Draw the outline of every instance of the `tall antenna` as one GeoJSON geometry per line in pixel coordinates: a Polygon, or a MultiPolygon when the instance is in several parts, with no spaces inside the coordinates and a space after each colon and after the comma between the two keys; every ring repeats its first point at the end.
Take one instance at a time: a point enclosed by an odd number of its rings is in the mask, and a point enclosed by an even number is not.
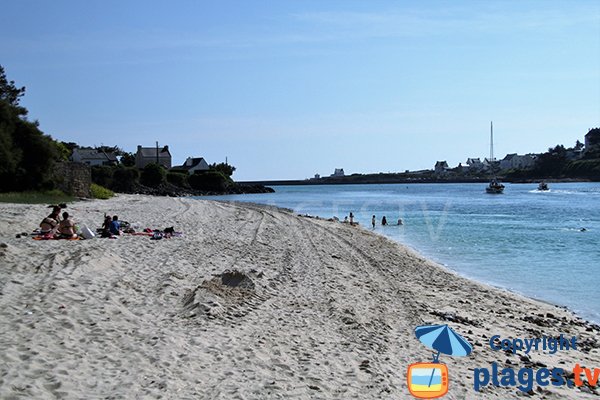
{"type": "Polygon", "coordinates": [[[495,161],[493,153],[493,121],[491,121],[491,125],[490,148],[490,160],[491,162],[495,161]]]}

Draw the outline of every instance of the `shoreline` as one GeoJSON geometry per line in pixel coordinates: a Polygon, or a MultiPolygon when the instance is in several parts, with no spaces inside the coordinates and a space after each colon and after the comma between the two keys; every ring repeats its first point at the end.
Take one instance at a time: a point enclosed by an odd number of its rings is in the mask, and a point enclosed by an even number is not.
{"type": "MultiPolygon", "coordinates": [[[[137,236],[81,241],[35,241],[14,235],[34,227],[47,211],[44,205],[0,204],[0,251],[4,266],[0,268],[0,346],[6,350],[0,357],[0,397],[113,397],[276,398],[294,396],[301,398],[404,398],[408,396],[405,372],[410,363],[431,360],[431,352],[414,337],[414,327],[425,324],[449,324],[475,346],[470,357],[442,359],[451,369],[451,385],[447,398],[522,398],[519,389],[487,386],[478,393],[473,390],[473,370],[496,362],[513,368],[570,367],[576,363],[591,367],[600,366],[599,330],[568,310],[474,281],[429,260],[408,247],[365,229],[302,216],[271,206],[181,198],[121,195],[106,201],[93,200],[68,205],[76,220],[93,228],[101,223],[103,211],[154,229],[172,226],[184,236],[156,241],[137,236]],[[576,336],[580,350],[553,354],[539,351],[525,355],[492,351],[488,344],[490,336],[513,337],[556,336],[562,334],[576,336]]],[[[546,398],[596,398],[594,388],[534,387],[534,392],[546,398]]]]}

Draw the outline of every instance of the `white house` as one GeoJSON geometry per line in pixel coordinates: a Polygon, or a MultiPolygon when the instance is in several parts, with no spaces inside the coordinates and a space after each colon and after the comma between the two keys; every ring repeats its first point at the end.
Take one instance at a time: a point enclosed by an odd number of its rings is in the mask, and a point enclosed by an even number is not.
{"type": "Polygon", "coordinates": [[[161,165],[170,170],[172,160],[168,145],[161,148],[157,146],[155,147],[142,147],[141,145],[137,145],[137,151],[135,157],[136,163],[136,167],[140,169],[144,168],[146,165],[154,163],[161,165]]]}
{"type": "Polygon", "coordinates": [[[336,168],[331,176],[332,177],[341,177],[345,176],[344,169],[342,168],[336,168]]]}
{"type": "Polygon", "coordinates": [[[209,170],[209,166],[205,159],[201,157],[196,158],[188,157],[183,165],[174,167],[171,169],[178,170],[185,170],[191,175],[198,171],[204,171],[209,170]]]}
{"type": "Polygon", "coordinates": [[[70,158],[73,162],[84,163],[91,166],[116,165],[118,162],[116,155],[113,153],[101,151],[94,149],[87,149],[75,148],[70,158]]]}

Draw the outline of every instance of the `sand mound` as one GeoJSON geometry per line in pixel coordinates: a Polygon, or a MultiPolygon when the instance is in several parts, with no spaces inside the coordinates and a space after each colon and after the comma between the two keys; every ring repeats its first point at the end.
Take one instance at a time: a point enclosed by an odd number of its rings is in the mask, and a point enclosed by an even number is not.
{"type": "Polygon", "coordinates": [[[186,294],[183,299],[185,312],[187,317],[193,317],[201,315],[211,318],[229,315],[235,317],[239,317],[245,315],[253,306],[256,299],[260,297],[256,295],[254,282],[243,272],[236,270],[230,271],[228,270],[207,281],[203,281],[202,284],[186,294]]]}

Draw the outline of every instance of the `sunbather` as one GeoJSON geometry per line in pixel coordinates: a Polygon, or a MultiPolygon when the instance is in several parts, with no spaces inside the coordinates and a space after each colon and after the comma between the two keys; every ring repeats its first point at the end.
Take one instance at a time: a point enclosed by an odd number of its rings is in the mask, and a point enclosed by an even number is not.
{"type": "Polygon", "coordinates": [[[60,212],[61,208],[58,206],[54,206],[52,213],[42,220],[40,224],[40,228],[42,233],[46,234],[47,233],[53,233],[56,231],[61,220],[60,217],[60,212]]]}
{"type": "Polygon", "coordinates": [[[75,224],[72,218],[70,218],[68,212],[63,212],[62,216],[63,220],[59,224],[58,231],[62,239],[63,238],[76,238],[77,236],[75,229],[75,224]]]}

